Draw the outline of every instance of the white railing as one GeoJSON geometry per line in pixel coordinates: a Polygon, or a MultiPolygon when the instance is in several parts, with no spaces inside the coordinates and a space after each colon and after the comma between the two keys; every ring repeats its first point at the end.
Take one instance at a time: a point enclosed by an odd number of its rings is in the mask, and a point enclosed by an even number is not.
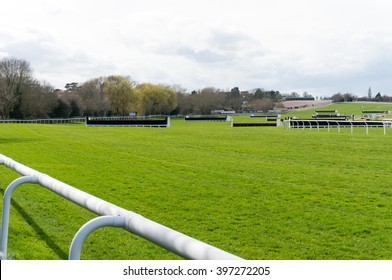
{"type": "Polygon", "coordinates": [[[52,119],[53,118],[50,118],[46,119],[34,119],[28,120],[14,119],[10,119],[4,120],[0,119],[0,123],[10,123],[29,124],[57,124],[76,123],[83,123],[85,122],[85,118],[68,118],[64,119],[60,118],[52,119]]]}
{"type": "Polygon", "coordinates": [[[186,259],[205,260],[217,260],[240,259],[239,257],[212,246],[164,226],[146,218],[134,212],[127,210],[96,197],[64,183],[47,175],[30,168],[10,158],[0,154],[0,164],[9,168],[24,176],[11,183],[4,193],[4,198],[3,207],[0,252],[3,257],[7,255],[8,222],[9,218],[9,207],[12,191],[21,184],[28,183],[33,183],[38,184],[61,196],[86,209],[100,216],[112,217],[111,220],[107,218],[90,221],[80,230],[73,240],[71,248],[70,259],[77,258],[85,236],[98,227],[109,226],[122,227],[128,231],[154,243],[186,259]]]}
{"type": "Polygon", "coordinates": [[[387,128],[392,128],[392,121],[388,120],[374,121],[357,121],[347,120],[343,121],[337,120],[331,120],[325,119],[321,120],[311,119],[313,120],[307,119],[289,119],[284,121],[284,127],[288,129],[301,129],[305,130],[305,128],[309,128],[310,130],[313,128],[317,128],[318,132],[322,128],[327,128],[329,133],[331,128],[337,128],[339,133],[341,130],[341,128],[350,128],[352,134],[354,128],[366,128],[366,134],[370,133],[369,132],[369,128],[383,128],[384,134],[385,136],[387,132],[387,128]]]}

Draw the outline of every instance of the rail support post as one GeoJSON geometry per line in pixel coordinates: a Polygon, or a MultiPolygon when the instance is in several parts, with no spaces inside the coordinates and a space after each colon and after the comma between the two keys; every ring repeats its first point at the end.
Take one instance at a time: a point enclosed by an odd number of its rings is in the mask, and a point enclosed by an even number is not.
{"type": "Polygon", "coordinates": [[[11,201],[11,196],[14,190],[19,186],[26,183],[31,183],[35,184],[38,183],[38,178],[35,176],[23,176],[13,181],[7,188],[4,193],[2,213],[2,225],[1,229],[0,250],[0,257],[6,259],[7,255],[8,232],[9,224],[9,220],[11,201]]]}
{"type": "Polygon", "coordinates": [[[82,226],[79,230],[75,235],[72,241],[69,253],[69,260],[80,260],[80,257],[82,246],[86,238],[95,230],[99,228],[108,226],[115,227],[120,227],[125,228],[126,224],[126,218],[122,216],[101,216],[91,220],[82,226]]]}

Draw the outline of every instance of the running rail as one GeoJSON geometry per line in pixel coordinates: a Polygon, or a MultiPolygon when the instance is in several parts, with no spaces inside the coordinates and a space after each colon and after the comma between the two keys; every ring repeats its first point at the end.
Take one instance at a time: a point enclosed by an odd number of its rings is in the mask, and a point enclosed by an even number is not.
{"type": "MultiPolygon", "coordinates": [[[[24,176],[35,177],[34,183],[38,184],[84,208],[100,216],[120,216],[124,218],[123,228],[130,232],[139,236],[164,248],[186,259],[203,260],[240,260],[241,258],[181,233],[148,219],[134,212],[127,210],[103,200],[37,171],[1,154],[0,155],[0,164],[5,166],[24,176]]],[[[2,248],[1,254],[6,255],[6,248],[2,248]]],[[[4,230],[8,231],[8,224],[6,229],[2,228],[2,236],[4,236],[4,230]]],[[[4,216],[1,222],[4,223],[4,216]]]]}

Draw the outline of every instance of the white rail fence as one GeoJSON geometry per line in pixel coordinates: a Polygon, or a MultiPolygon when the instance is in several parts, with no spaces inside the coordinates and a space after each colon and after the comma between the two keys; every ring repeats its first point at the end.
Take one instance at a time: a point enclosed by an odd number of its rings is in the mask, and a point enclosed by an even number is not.
{"type": "Polygon", "coordinates": [[[62,119],[58,118],[56,119],[34,119],[30,120],[14,119],[8,119],[6,120],[0,119],[0,123],[10,123],[29,124],[57,124],[76,123],[85,123],[86,119],[84,118],[70,118],[62,119]]]}
{"type": "Polygon", "coordinates": [[[376,121],[364,121],[336,120],[332,120],[324,119],[326,120],[306,119],[291,119],[287,120],[284,120],[284,127],[290,129],[308,129],[312,130],[312,128],[319,130],[323,128],[327,128],[329,133],[331,128],[337,128],[338,132],[340,132],[342,128],[350,128],[352,134],[355,128],[366,128],[366,134],[370,133],[369,132],[369,128],[382,128],[385,136],[388,128],[392,128],[392,121],[388,120],[376,121]]]}
{"type": "Polygon", "coordinates": [[[9,221],[10,205],[12,192],[19,186],[26,183],[32,183],[40,185],[84,208],[100,216],[86,223],[76,234],[71,244],[69,256],[69,259],[79,259],[82,245],[86,237],[95,229],[106,226],[121,227],[128,231],[154,243],[186,259],[205,260],[218,260],[241,259],[241,258],[169,228],[146,218],[134,212],[127,210],[91,195],[78,189],[28,167],[10,158],[0,154],[0,163],[24,176],[15,180],[9,185],[4,193],[3,203],[1,236],[0,247],[0,253],[4,259],[7,255],[8,225],[9,221]]]}

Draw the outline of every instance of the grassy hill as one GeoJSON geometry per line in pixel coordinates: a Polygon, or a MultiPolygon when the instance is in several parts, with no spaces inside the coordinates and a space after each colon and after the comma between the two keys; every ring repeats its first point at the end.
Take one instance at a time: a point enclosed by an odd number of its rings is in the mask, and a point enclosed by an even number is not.
{"type": "MultiPolygon", "coordinates": [[[[373,128],[367,135],[359,130],[352,134],[344,131],[289,130],[282,127],[231,127],[229,123],[207,122],[186,122],[182,120],[172,120],[171,128],[90,127],[80,124],[68,125],[0,124],[0,153],[84,191],[246,259],[392,259],[392,200],[391,177],[392,131],[383,136],[382,129],[373,128]]],[[[78,229],[95,215],[36,185],[28,185],[18,188],[13,196],[8,247],[9,256],[16,259],[66,259],[71,241],[78,229]]],[[[178,257],[121,229],[103,228],[89,236],[82,250],[82,259],[174,259],[178,257]]],[[[0,191],[4,192],[6,186],[19,175],[0,165],[0,191]]],[[[333,104],[342,113],[357,112],[353,104],[333,104]]]]}
{"type": "MultiPolygon", "coordinates": [[[[293,117],[295,116],[299,118],[311,118],[315,114],[315,110],[336,110],[342,115],[349,116],[354,115],[357,117],[363,116],[362,112],[363,110],[367,111],[372,110],[383,110],[392,111],[392,104],[388,103],[364,102],[348,102],[344,103],[333,103],[329,105],[321,107],[313,108],[309,108],[293,111],[287,114],[284,114],[283,117],[289,116],[293,117]]],[[[385,117],[392,117],[390,115],[385,117]]]]}

